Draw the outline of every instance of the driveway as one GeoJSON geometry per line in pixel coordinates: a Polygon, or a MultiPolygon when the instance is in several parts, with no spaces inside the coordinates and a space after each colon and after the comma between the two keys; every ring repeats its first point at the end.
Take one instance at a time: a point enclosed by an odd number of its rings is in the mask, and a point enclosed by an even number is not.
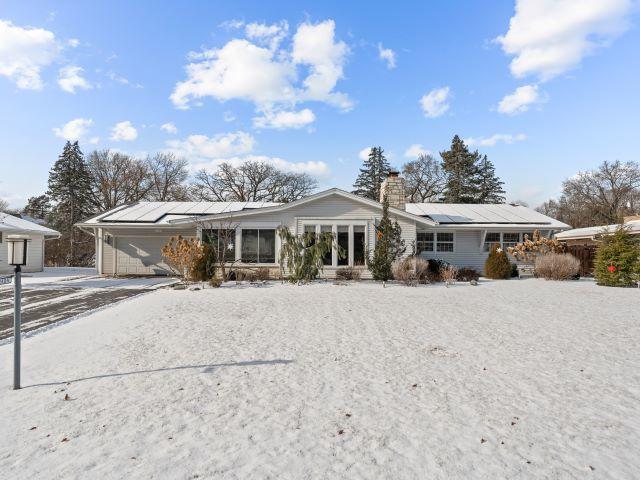
{"type": "MultiPolygon", "coordinates": [[[[125,278],[108,278],[98,276],[94,269],[78,268],[47,268],[44,272],[32,274],[23,274],[22,313],[22,329],[23,333],[57,322],[137,296],[174,283],[176,279],[159,277],[125,278]]],[[[13,335],[13,284],[0,287],[0,341],[13,335]]]]}

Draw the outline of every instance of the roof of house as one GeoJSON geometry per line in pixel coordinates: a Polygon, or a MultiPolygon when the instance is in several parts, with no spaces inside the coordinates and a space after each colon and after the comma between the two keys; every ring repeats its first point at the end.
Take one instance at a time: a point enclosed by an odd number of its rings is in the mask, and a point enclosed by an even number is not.
{"type": "MultiPolygon", "coordinates": [[[[573,229],[562,232],[555,235],[555,238],[559,240],[580,239],[590,239],[598,235],[616,231],[621,225],[622,224],[612,224],[614,225],[607,225],[573,229]]],[[[640,220],[633,220],[622,225],[628,228],[630,233],[635,234],[640,234],[640,220]]]]}
{"type": "Polygon", "coordinates": [[[522,205],[508,204],[463,204],[441,203],[406,203],[406,211],[421,216],[427,216],[442,225],[463,225],[468,224],[478,226],[482,225],[493,226],[506,225],[504,226],[519,225],[525,226],[532,225],[557,229],[563,229],[570,228],[570,226],[522,205]]]}
{"type": "Polygon", "coordinates": [[[0,232],[9,233],[26,233],[41,234],[47,237],[59,237],[60,233],[54,230],[39,224],[5,213],[0,212],[0,232]]]}
{"type": "MultiPolygon", "coordinates": [[[[135,225],[157,225],[175,226],[199,220],[203,221],[223,218],[232,213],[236,217],[254,215],[264,212],[277,212],[315,201],[329,195],[337,195],[382,209],[382,203],[335,188],[332,188],[289,203],[255,202],[139,202],[119,207],[80,223],[79,226],[90,227],[102,224],[135,225]]],[[[570,226],[523,206],[502,204],[473,204],[408,203],[405,210],[390,208],[392,215],[402,216],[427,225],[437,225],[478,228],[523,227],[542,229],[546,228],[558,230],[570,228],[570,226]]]]}
{"type": "Polygon", "coordinates": [[[87,220],[82,224],[115,223],[130,223],[165,224],[177,219],[216,214],[242,211],[280,205],[280,203],[264,202],[149,202],[141,201],[116,208],[87,220]]]}

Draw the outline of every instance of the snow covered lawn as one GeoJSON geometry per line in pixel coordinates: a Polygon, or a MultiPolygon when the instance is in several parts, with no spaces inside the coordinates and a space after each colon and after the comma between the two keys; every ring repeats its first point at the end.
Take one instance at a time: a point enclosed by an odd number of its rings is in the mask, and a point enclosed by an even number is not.
{"type": "Polygon", "coordinates": [[[640,290],[598,287],[589,281],[559,283],[534,280],[483,282],[478,286],[383,287],[374,284],[293,286],[273,284],[261,288],[246,286],[196,291],[158,290],[26,339],[23,343],[23,390],[10,391],[12,345],[0,346],[0,478],[292,478],[636,478],[640,468],[640,290]]]}

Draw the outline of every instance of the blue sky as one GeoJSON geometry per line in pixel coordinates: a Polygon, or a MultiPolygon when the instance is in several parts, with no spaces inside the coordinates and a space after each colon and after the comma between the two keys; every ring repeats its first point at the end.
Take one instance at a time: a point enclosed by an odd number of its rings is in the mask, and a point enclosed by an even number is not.
{"type": "Polygon", "coordinates": [[[563,178],[607,160],[637,160],[640,101],[640,32],[636,26],[638,5],[630,0],[563,0],[384,2],[122,2],[29,2],[4,0],[0,6],[0,131],[1,155],[0,196],[21,207],[29,196],[44,193],[49,170],[67,139],[78,138],[85,154],[96,148],[112,148],[140,156],[167,149],[187,157],[193,169],[213,167],[222,160],[264,159],[283,168],[317,175],[321,185],[350,189],[361,163],[362,150],[380,144],[398,168],[419,151],[441,152],[457,133],[489,156],[506,185],[509,200],[524,200],[534,206],[559,192],[563,178]]]}

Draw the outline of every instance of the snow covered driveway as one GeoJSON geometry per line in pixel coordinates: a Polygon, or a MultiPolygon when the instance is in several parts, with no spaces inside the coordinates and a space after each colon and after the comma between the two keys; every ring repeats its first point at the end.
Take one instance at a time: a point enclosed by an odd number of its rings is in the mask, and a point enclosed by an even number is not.
{"type": "Polygon", "coordinates": [[[262,288],[246,286],[196,291],[158,290],[26,339],[23,344],[23,390],[11,391],[11,345],[0,346],[0,406],[3,424],[0,439],[0,478],[226,478],[386,478],[390,479],[509,478],[635,478],[640,470],[640,290],[598,287],[589,281],[559,283],[532,279],[482,283],[478,286],[382,287],[376,284],[295,286],[272,284],[262,288]]]}
{"type": "MultiPolygon", "coordinates": [[[[74,267],[60,268],[50,267],[41,272],[23,274],[22,313],[22,332],[29,332],[69,318],[83,314],[150,291],[156,288],[175,282],[175,279],[159,277],[145,278],[108,278],[97,275],[95,269],[74,267]]],[[[13,284],[0,286],[0,341],[13,335],[13,284]]]]}

